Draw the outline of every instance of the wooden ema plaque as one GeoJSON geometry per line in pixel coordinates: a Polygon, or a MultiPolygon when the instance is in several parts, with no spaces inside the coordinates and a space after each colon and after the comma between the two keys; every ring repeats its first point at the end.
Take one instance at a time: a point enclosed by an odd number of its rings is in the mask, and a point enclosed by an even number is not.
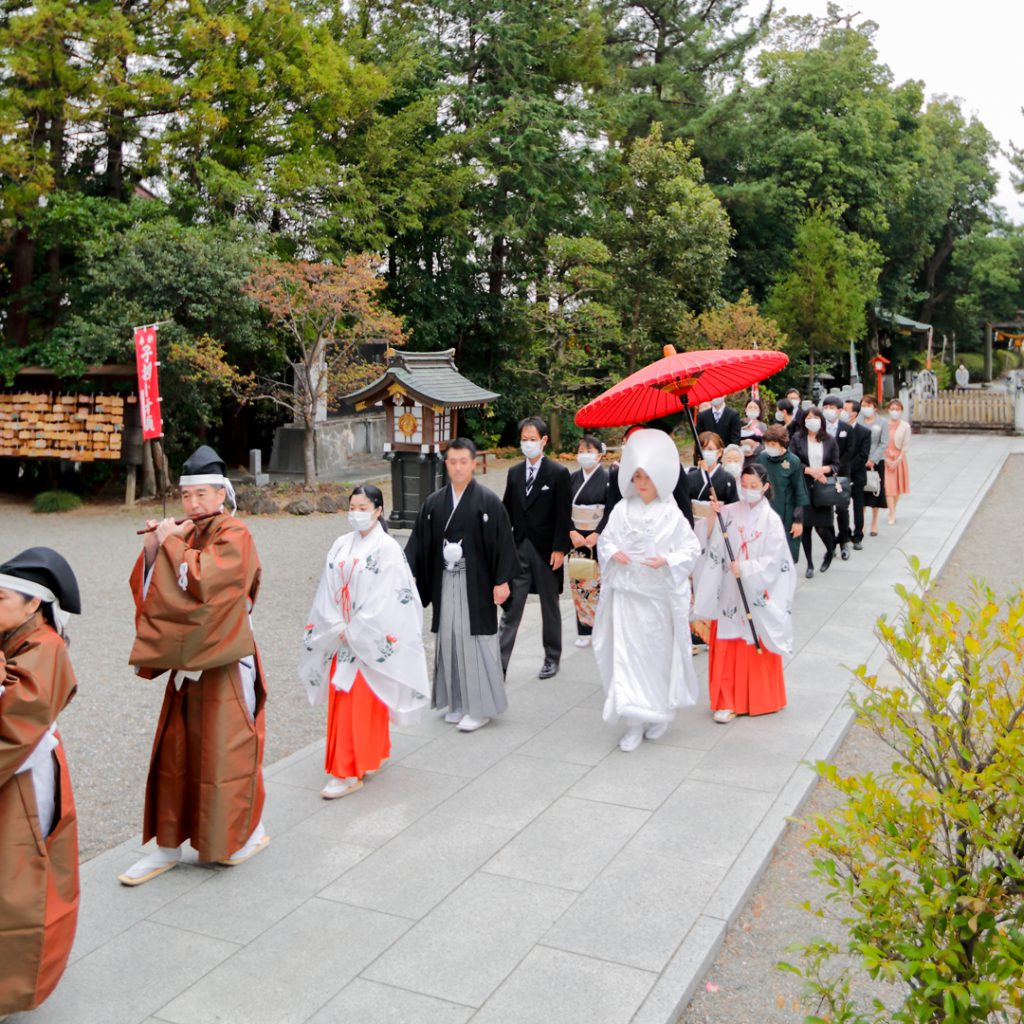
{"type": "Polygon", "coordinates": [[[31,458],[56,458],[82,462],[120,459],[126,402],[136,402],[135,396],[66,394],[60,395],[23,393],[0,394],[0,457],[31,458]]]}

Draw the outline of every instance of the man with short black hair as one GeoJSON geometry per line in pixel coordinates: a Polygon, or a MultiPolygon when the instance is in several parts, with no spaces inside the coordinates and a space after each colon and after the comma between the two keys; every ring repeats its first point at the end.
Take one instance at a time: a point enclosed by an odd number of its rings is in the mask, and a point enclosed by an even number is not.
{"type": "Polygon", "coordinates": [[[844,411],[840,414],[852,429],[853,441],[851,446],[850,473],[853,513],[853,528],[852,537],[854,550],[861,550],[863,545],[864,529],[865,489],[867,479],[867,464],[870,456],[872,435],[870,430],[859,421],[861,402],[854,399],[846,399],[844,403],[844,411]]]}
{"type": "MultiPolygon", "coordinates": [[[[842,420],[843,401],[838,395],[830,394],[822,399],[821,406],[826,432],[836,441],[839,455],[839,476],[844,477],[851,481],[851,504],[852,502],[852,484],[853,462],[855,454],[855,442],[853,426],[842,420]]],[[[848,560],[850,556],[851,531],[850,526],[850,508],[848,504],[846,508],[835,507],[835,514],[837,543],[843,560],[848,560]]]]}
{"type": "Polygon", "coordinates": [[[698,434],[709,432],[717,434],[722,440],[725,447],[731,444],[739,445],[741,438],[741,421],[738,413],[726,405],[725,397],[721,396],[711,400],[710,408],[698,414],[696,421],[696,429],[698,434]]]}
{"type": "Polygon", "coordinates": [[[435,664],[432,707],[448,707],[445,720],[464,732],[474,732],[507,708],[498,637],[497,607],[509,599],[510,583],[519,569],[507,514],[496,494],[473,479],[477,448],[468,438],[457,438],[450,443],[444,455],[448,484],[428,497],[421,508],[405,550],[423,605],[433,605],[431,630],[436,634],[435,664]]]}
{"type": "Polygon", "coordinates": [[[544,449],[548,442],[547,424],[538,416],[529,416],[519,423],[521,449],[526,459],[509,470],[503,502],[511,523],[521,569],[511,584],[511,594],[503,609],[500,636],[502,667],[506,673],[528,594],[537,593],[541,602],[544,660],[538,676],[542,679],[552,678],[558,671],[562,647],[562,626],[559,599],[563,585],[563,559],[570,548],[571,508],[570,474],[567,468],[545,457],[544,449]]]}

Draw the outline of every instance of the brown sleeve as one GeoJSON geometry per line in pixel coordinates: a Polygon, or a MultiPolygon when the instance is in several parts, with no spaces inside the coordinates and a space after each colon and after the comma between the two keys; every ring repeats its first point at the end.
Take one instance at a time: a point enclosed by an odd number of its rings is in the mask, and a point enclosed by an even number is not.
{"type": "Polygon", "coordinates": [[[9,781],[33,750],[75,692],[76,681],[62,641],[48,626],[35,632],[8,657],[0,656],[0,674],[3,678],[4,693],[0,698],[0,788],[9,781]],[[43,630],[48,630],[53,636],[47,636],[43,630]]]}

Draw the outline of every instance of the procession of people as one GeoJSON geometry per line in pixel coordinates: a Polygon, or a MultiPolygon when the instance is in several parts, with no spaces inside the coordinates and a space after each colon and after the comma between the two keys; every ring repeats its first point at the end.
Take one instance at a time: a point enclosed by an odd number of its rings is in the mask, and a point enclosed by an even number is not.
{"type": "MultiPolygon", "coordinates": [[[[327,706],[324,799],[347,798],[388,765],[391,727],[436,708],[461,733],[475,733],[509,710],[506,676],[529,594],[539,595],[543,656],[538,676],[549,685],[561,666],[563,581],[568,578],[579,648],[590,647],[604,694],[602,718],[623,728],[618,748],[626,754],[665,735],[677,713],[699,703],[692,637],[706,637],[709,705],[714,723],[780,712],[787,705],[783,660],[792,650],[795,565],[802,547],[812,577],[812,532],[825,544],[820,571],[863,544],[867,507],[874,537],[880,506],[894,523],[898,497],[909,489],[909,428],[896,401],[883,421],[870,395],[861,403],[832,396],[806,409],[796,396],[779,402],[774,424],[764,424],[762,403],[748,398],[744,419],[717,399],[699,416],[695,465],[684,467],[675,438],[667,431],[636,423],[625,431],[618,461],[605,466],[606,445],[593,433],[579,440],[575,473],[547,454],[549,427],[539,415],[518,424],[523,459],[508,472],[503,498],[474,479],[477,451],[471,439],[455,438],[445,447],[446,484],[425,499],[405,547],[388,532],[383,492],[370,483],[355,488],[348,497],[348,526],[327,552],[297,651],[297,674],[312,704],[327,706]],[[430,672],[423,640],[424,608],[429,607],[436,648],[430,672]]],[[[129,583],[135,606],[134,639],[127,659],[141,679],[167,678],[156,725],[141,821],[146,853],[117,877],[124,886],[140,887],[179,865],[187,843],[200,861],[236,868],[268,847],[262,770],[268,688],[251,620],[262,572],[251,534],[238,517],[224,461],[204,444],[185,462],[179,482],[184,519],[149,520],[129,583]]],[[[67,614],[81,611],[77,583],[69,563],[49,548],[30,548],[0,567],[0,871],[7,883],[0,907],[0,1015],[37,1006],[56,986],[70,953],[78,907],[77,829],[70,776],[56,721],[77,690],[63,631],[67,614]]]]}

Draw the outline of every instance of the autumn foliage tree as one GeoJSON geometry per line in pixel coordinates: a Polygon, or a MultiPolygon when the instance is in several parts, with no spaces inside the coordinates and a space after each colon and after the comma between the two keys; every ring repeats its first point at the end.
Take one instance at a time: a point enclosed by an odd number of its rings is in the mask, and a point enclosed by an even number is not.
{"type": "Polygon", "coordinates": [[[744,290],[739,299],[710,308],[699,315],[687,313],[680,323],[679,339],[684,349],[711,349],[778,350],[784,348],[788,338],[773,319],[762,315],[757,304],[752,299],[748,291],[744,290]]]}
{"type": "Polygon", "coordinates": [[[382,307],[379,295],[385,285],[372,254],[351,255],[338,264],[328,263],[266,261],[253,273],[243,290],[261,306],[285,345],[294,375],[293,383],[281,376],[253,376],[248,385],[248,399],[269,401],[286,410],[304,427],[304,480],[306,488],[316,488],[315,427],[318,410],[331,398],[351,390],[370,379],[375,371],[360,350],[362,346],[374,344],[386,347],[402,346],[406,339],[401,319],[382,307]]]}

